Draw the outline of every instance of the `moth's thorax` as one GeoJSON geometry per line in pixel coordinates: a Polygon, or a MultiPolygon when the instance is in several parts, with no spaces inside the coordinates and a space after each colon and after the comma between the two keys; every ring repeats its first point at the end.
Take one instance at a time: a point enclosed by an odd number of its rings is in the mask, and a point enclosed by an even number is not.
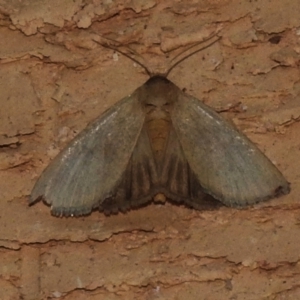
{"type": "Polygon", "coordinates": [[[145,120],[146,128],[151,144],[157,163],[162,162],[168,138],[172,124],[171,119],[171,114],[170,114],[177,99],[179,89],[171,82],[165,78],[157,76],[149,79],[141,88],[139,98],[143,106],[146,116],[145,120]]]}

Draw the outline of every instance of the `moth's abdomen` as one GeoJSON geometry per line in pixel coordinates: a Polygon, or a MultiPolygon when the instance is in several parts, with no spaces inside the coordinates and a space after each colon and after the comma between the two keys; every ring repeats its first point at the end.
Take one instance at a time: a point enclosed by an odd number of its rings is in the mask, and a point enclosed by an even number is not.
{"type": "Polygon", "coordinates": [[[146,122],[146,128],[151,145],[154,156],[158,166],[159,165],[161,164],[164,157],[165,150],[167,145],[168,137],[170,132],[171,124],[170,120],[166,119],[153,119],[146,122]]]}

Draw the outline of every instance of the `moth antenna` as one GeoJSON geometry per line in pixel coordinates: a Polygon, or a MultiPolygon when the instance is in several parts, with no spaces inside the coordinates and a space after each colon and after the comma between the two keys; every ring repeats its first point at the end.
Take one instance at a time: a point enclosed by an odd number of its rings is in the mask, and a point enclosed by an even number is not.
{"type": "Polygon", "coordinates": [[[134,50],[132,48],[120,45],[121,44],[117,41],[112,39],[106,38],[101,37],[101,39],[105,39],[112,42],[119,43],[120,47],[116,46],[116,47],[103,42],[98,37],[93,39],[95,41],[104,47],[115,51],[128,58],[139,65],[140,66],[144,69],[149,77],[153,76],[152,75],[152,74],[148,69],[145,64],[144,64],[136,58],[134,56],[138,57],[142,60],[144,60],[143,57],[134,50]],[[130,55],[124,51],[123,51],[118,48],[122,47],[131,52],[133,56],[130,55]]]}
{"type": "MultiPolygon", "coordinates": [[[[218,35],[216,39],[215,39],[211,42],[203,47],[200,48],[195,50],[192,52],[186,55],[174,63],[168,70],[168,71],[164,74],[166,78],[169,74],[176,66],[189,57],[195,54],[196,53],[208,48],[209,47],[221,39],[221,37],[218,37],[218,35]]],[[[182,52],[178,54],[170,60],[170,64],[171,63],[174,61],[187,51],[199,45],[200,44],[208,41],[215,37],[218,34],[216,33],[214,34],[206,39],[206,40],[199,42],[196,43],[183,50],[182,52]]]]}
{"type": "MultiPolygon", "coordinates": [[[[140,60],[144,61],[144,59],[141,55],[131,48],[121,45],[121,43],[115,40],[103,37],[98,35],[93,38],[94,41],[98,43],[102,46],[109,49],[113,50],[123,55],[131,60],[136,63],[144,69],[149,77],[152,77],[156,74],[149,71],[149,70],[144,63],[143,64],[140,60]],[[107,40],[107,41],[120,44],[118,46],[114,46],[104,42],[103,39],[107,40]],[[125,48],[128,51],[133,55],[130,55],[126,52],[120,49],[121,47],[125,48]]],[[[221,39],[222,38],[217,36],[218,32],[209,37],[205,40],[194,44],[188,47],[181,52],[174,56],[170,61],[170,63],[178,59],[165,73],[159,74],[162,76],[167,77],[172,70],[179,64],[186,59],[196,53],[205,49],[209,47],[221,39]],[[181,55],[202,43],[208,42],[216,36],[218,37],[205,46],[195,50],[192,52],[186,55],[181,58],[179,58],[181,55]]]]}
{"type": "MultiPolygon", "coordinates": [[[[197,42],[188,47],[181,52],[174,56],[171,60],[171,62],[178,58],[181,55],[185,52],[193,48],[202,43],[204,43],[210,40],[216,36],[217,36],[218,32],[217,32],[213,34],[204,40],[199,42],[197,42]]],[[[208,45],[198,49],[197,51],[200,51],[206,48],[212,44],[210,44],[208,45]]],[[[211,43],[213,43],[219,40],[221,38],[219,37],[218,39],[213,42],[211,43]]]]}

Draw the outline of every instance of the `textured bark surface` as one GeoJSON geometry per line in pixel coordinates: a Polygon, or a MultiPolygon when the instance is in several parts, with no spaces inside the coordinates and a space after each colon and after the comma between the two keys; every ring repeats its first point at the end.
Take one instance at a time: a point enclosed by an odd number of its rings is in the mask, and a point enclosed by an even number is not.
{"type": "Polygon", "coordinates": [[[300,299],[300,251],[299,205],[300,183],[299,169],[300,93],[299,75],[300,49],[300,8],[298,0],[218,1],[140,1],[136,0],[120,1],[57,0],[15,1],[0,1],[0,89],[0,299],[7,299],[173,299],[300,299]],[[50,215],[49,208],[42,203],[27,207],[28,196],[38,176],[54,156],[81,130],[91,121],[119,100],[132,92],[148,79],[146,72],[127,58],[101,46],[96,41],[102,36],[130,46],[143,57],[148,67],[154,70],[164,66],[168,56],[172,57],[190,43],[199,41],[221,27],[221,41],[185,60],[172,71],[169,78],[178,86],[220,112],[235,123],[280,169],[291,184],[292,191],[289,195],[243,210],[222,207],[214,211],[200,211],[169,204],[153,204],[127,213],[107,217],[97,212],[83,218],[56,218],[50,215]]]}

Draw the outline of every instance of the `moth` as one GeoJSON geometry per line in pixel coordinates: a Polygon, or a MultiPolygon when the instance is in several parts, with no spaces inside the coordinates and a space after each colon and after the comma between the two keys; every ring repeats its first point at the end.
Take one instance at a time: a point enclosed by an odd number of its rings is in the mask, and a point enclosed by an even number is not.
{"type": "Polygon", "coordinates": [[[172,201],[185,204],[199,210],[205,202],[214,199],[227,206],[236,207],[243,207],[288,193],[290,189],[289,184],[281,173],[263,153],[244,135],[212,109],[196,98],[185,93],[163,75],[152,75],[148,81],[112,107],[90,124],[68,144],[48,166],[36,182],[29,200],[30,204],[42,199],[51,206],[51,213],[56,216],[77,216],[89,214],[95,208],[110,214],[145,205],[161,194],[172,201]]]}

